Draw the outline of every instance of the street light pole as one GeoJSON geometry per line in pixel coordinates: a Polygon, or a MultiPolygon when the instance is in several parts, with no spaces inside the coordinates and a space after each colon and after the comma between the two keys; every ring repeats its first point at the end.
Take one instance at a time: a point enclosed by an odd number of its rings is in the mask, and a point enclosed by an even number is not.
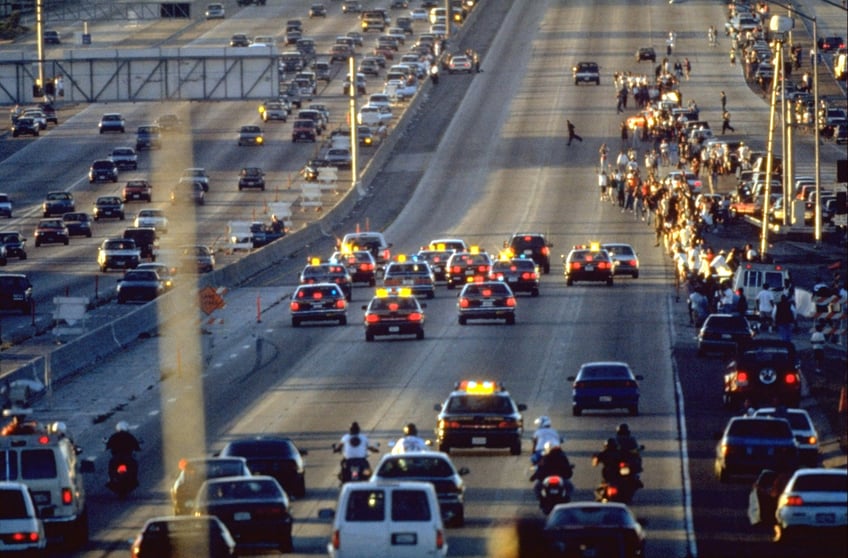
{"type": "Polygon", "coordinates": [[[350,80],[349,93],[349,122],[351,158],[351,187],[356,189],[358,180],[358,125],[356,115],[356,99],[358,92],[358,87],[355,63],[355,58],[352,56],[348,58],[350,80]]]}
{"type": "Polygon", "coordinates": [[[813,115],[813,123],[815,131],[814,137],[815,143],[814,151],[815,163],[815,190],[816,196],[815,200],[814,235],[815,244],[816,248],[820,248],[822,240],[821,178],[820,157],[820,129],[818,123],[819,99],[818,59],[819,55],[817,41],[818,34],[817,29],[817,16],[812,17],[813,29],[813,39],[812,43],[813,59],[813,77],[814,101],[815,107],[813,115]]]}
{"type": "Polygon", "coordinates": [[[44,54],[43,31],[43,0],[36,0],[36,20],[37,42],[38,75],[38,83],[43,97],[44,94],[45,81],[44,78],[44,54]]]}

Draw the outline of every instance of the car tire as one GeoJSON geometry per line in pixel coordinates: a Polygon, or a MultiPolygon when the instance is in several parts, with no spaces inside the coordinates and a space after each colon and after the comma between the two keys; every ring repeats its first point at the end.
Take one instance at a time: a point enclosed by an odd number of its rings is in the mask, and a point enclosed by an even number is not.
{"type": "Polygon", "coordinates": [[[292,553],[294,550],[292,538],[290,534],[283,537],[278,548],[280,553],[286,554],[287,553],[292,553]]]}
{"type": "Polygon", "coordinates": [[[117,304],[121,305],[126,303],[126,300],[122,297],[118,297],[117,300],[117,304]]]}
{"type": "Polygon", "coordinates": [[[613,277],[609,277],[606,281],[606,285],[608,286],[612,286],[614,285],[614,281],[613,277]]]}
{"type": "Polygon", "coordinates": [[[566,284],[567,286],[571,286],[574,284],[574,280],[570,278],[567,278],[566,280],[566,284]]]}
{"type": "Polygon", "coordinates": [[[69,238],[65,238],[63,242],[63,243],[65,246],[69,245],[69,238]]]}
{"type": "Polygon", "coordinates": [[[514,315],[508,315],[505,321],[507,325],[515,325],[516,321],[516,319],[514,315]]]}
{"type": "Polygon", "coordinates": [[[464,508],[460,508],[457,514],[450,521],[448,526],[453,527],[460,528],[458,527],[463,527],[465,523],[464,518],[464,508]]]}
{"type": "Polygon", "coordinates": [[[102,273],[106,273],[108,271],[108,267],[104,265],[102,265],[100,266],[100,270],[102,273]]]}
{"type": "Polygon", "coordinates": [[[637,271],[632,273],[632,278],[634,279],[638,279],[639,277],[639,272],[637,271]]]}
{"type": "Polygon", "coordinates": [[[539,295],[539,290],[537,289],[533,289],[531,292],[531,297],[538,297],[539,295]]]}
{"type": "Polygon", "coordinates": [[[511,444],[510,449],[510,454],[513,455],[520,455],[522,452],[522,446],[520,438],[511,444]]]}
{"type": "Polygon", "coordinates": [[[419,340],[423,340],[425,336],[424,331],[423,329],[419,329],[416,333],[416,339],[419,340]]]}
{"type": "Polygon", "coordinates": [[[339,318],[338,322],[340,326],[344,326],[347,325],[347,318],[343,316],[344,317],[339,318]]]}
{"type": "Polygon", "coordinates": [[[459,324],[462,325],[466,325],[467,321],[465,317],[463,316],[459,316],[458,321],[459,324]]]}
{"type": "Polygon", "coordinates": [[[630,416],[638,416],[639,412],[638,409],[638,405],[634,405],[627,408],[630,416]]]}
{"type": "Polygon", "coordinates": [[[292,317],[291,319],[291,323],[292,327],[299,327],[301,322],[300,321],[298,318],[292,317]]]}
{"type": "Polygon", "coordinates": [[[296,498],[304,498],[306,494],[305,480],[305,476],[299,476],[296,480],[292,490],[292,495],[296,498]]]}
{"type": "Polygon", "coordinates": [[[373,342],[374,340],[374,334],[369,332],[366,332],[365,336],[366,342],[373,342]]]}
{"type": "Polygon", "coordinates": [[[427,299],[433,299],[435,296],[435,292],[433,291],[431,291],[427,293],[427,299]]]}
{"type": "Polygon", "coordinates": [[[36,240],[35,243],[35,248],[40,247],[41,243],[39,240],[36,240]]]}
{"type": "Polygon", "coordinates": [[[579,406],[575,405],[572,408],[572,412],[573,416],[581,416],[582,412],[582,410],[579,406]]]}
{"type": "Polygon", "coordinates": [[[19,255],[19,260],[25,260],[27,259],[27,255],[26,252],[21,252],[20,257],[19,255]]]}
{"type": "Polygon", "coordinates": [[[440,442],[438,445],[438,450],[443,453],[448,454],[450,453],[450,447],[448,443],[444,442],[440,442]]]}

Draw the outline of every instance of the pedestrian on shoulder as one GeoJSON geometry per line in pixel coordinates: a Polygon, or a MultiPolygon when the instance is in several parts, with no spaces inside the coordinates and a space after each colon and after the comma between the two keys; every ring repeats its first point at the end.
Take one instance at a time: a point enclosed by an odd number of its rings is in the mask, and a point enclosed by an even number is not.
{"type": "Polygon", "coordinates": [[[576,139],[581,142],[583,141],[583,138],[576,133],[575,127],[573,123],[569,120],[567,120],[568,138],[568,144],[570,147],[572,140],[576,139]]]}

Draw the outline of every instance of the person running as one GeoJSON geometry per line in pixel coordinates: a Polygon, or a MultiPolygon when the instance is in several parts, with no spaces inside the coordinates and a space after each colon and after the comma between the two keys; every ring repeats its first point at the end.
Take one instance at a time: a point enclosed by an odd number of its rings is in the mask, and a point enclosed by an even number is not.
{"type": "Polygon", "coordinates": [[[567,120],[568,138],[568,144],[566,145],[571,145],[572,140],[577,140],[581,142],[583,141],[583,138],[576,133],[575,127],[573,123],[569,120],[567,120]]]}

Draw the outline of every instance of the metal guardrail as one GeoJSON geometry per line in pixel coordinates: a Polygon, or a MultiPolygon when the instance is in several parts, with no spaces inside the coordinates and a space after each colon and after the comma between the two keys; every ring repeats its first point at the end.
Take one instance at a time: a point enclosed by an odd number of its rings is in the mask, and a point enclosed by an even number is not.
{"type": "MultiPolygon", "coordinates": [[[[173,7],[172,11],[177,10],[171,17],[190,17],[190,11],[182,10],[182,5],[191,6],[192,2],[151,2],[133,1],[127,2],[109,1],[84,2],[80,1],[43,0],[43,6],[46,22],[60,22],[128,20],[146,20],[161,19],[163,15],[163,6],[173,7]]],[[[0,0],[0,18],[8,17],[12,12],[20,12],[22,19],[29,21],[34,19],[36,0],[0,0]]]]}

